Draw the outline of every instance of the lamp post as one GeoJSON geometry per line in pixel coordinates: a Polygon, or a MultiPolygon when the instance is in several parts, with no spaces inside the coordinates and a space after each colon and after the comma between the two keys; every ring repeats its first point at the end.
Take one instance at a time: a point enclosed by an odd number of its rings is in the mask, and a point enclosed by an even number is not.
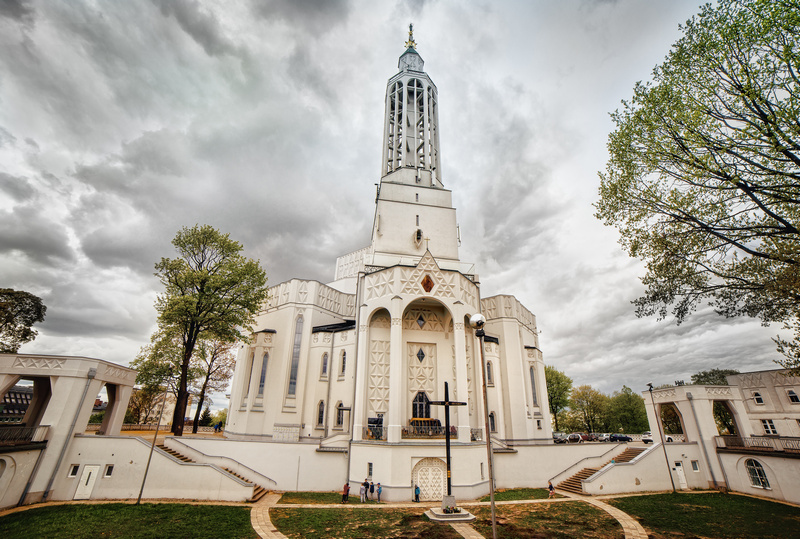
{"type": "Polygon", "coordinates": [[[647,384],[651,398],[651,403],[653,407],[653,411],[656,421],[656,425],[658,429],[662,447],[665,459],[667,466],[668,473],[672,486],[672,490],[674,494],[676,490],[673,477],[672,478],[671,468],[668,457],[666,451],[665,443],[659,415],[655,407],[653,393],[653,386],[652,382],[647,384]]]}
{"type": "Polygon", "coordinates": [[[485,317],[479,313],[471,316],[469,323],[475,331],[475,336],[479,338],[482,376],[482,387],[485,427],[485,435],[487,451],[488,469],[490,488],[490,501],[493,539],[497,539],[494,491],[493,457],[491,444],[487,393],[486,364],[484,354],[484,340],[485,334],[483,327],[486,321],[485,317]]]}
{"type": "Polygon", "coordinates": [[[153,440],[151,447],[139,494],[137,500],[136,505],[140,504],[152,457],[158,434],[161,419],[162,419],[164,409],[166,402],[169,385],[169,380],[172,374],[172,368],[170,366],[166,380],[162,404],[159,415],[153,440]]]}

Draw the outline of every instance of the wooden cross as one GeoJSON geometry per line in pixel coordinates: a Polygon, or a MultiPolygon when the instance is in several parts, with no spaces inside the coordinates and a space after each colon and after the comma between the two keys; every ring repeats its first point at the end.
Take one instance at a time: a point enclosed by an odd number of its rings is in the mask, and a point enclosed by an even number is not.
{"type": "Polygon", "coordinates": [[[444,401],[431,401],[429,405],[441,405],[445,407],[445,418],[446,440],[446,456],[447,478],[447,495],[451,497],[451,478],[450,455],[450,429],[449,410],[450,406],[465,406],[466,402],[460,402],[450,401],[449,398],[448,383],[444,381],[444,401]]]}

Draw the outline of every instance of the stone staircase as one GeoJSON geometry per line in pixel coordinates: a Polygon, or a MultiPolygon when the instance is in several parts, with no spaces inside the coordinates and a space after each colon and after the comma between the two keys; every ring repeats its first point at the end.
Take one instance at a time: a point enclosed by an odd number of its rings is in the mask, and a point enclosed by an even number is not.
{"type": "MultiPolygon", "coordinates": [[[[601,466],[592,468],[585,468],[581,470],[576,474],[558,484],[556,488],[579,495],[587,495],[583,490],[582,481],[590,477],[612,461],[609,461],[601,466]]],[[[647,449],[630,447],[619,455],[611,459],[616,463],[622,463],[629,462],[647,449]]]]}
{"type": "MultiPolygon", "coordinates": [[[[245,482],[254,486],[253,496],[248,501],[252,503],[257,502],[266,495],[269,491],[265,488],[259,485],[227,468],[223,467],[221,468],[229,474],[245,482]]],[[[195,463],[195,461],[182,454],[179,452],[167,447],[163,444],[160,444],[156,447],[167,453],[179,460],[186,463],[195,463]]]]}

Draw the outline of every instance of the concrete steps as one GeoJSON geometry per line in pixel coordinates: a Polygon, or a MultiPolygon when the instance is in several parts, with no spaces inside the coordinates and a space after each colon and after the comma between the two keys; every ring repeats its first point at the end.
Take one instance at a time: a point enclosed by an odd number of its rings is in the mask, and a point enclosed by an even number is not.
{"type": "MultiPolygon", "coordinates": [[[[255,503],[262,498],[268,493],[267,489],[238,474],[227,468],[222,468],[227,473],[254,486],[253,496],[247,501],[255,503]]],[[[195,461],[177,451],[160,444],[157,447],[181,461],[187,463],[195,463],[195,461]]]]}
{"type": "MultiPolygon", "coordinates": [[[[602,466],[595,468],[585,468],[569,478],[557,485],[557,488],[563,490],[580,495],[587,495],[583,490],[582,481],[592,476],[612,461],[608,461],[602,466]]],[[[616,463],[622,463],[629,462],[647,449],[639,448],[629,447],[619,455],[611,459],[616,463]]]]}

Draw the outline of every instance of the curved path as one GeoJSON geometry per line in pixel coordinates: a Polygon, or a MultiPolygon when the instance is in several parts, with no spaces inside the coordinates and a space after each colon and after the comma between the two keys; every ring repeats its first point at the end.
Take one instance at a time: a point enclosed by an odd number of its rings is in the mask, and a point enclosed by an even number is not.
{"type": "MultiPolygon", "coordinates": [[[[648,535],[644,528],[634,518],[620,510],[596,498],[576,495],[567,492],[559,491],[565,498],[537,500],[520,500],[496,502],[496,505],[559,503],[575,501],[583,501],[604,511],[617,520],[622,527],[625,539],[647,539],[648,535]]],[[[341,508],[342,504],[277,504],[282,494],[270,493],[251,508],[251,522],[254,529],[262,539],[288,539],[279,532],[270,521],[269,512],[270,507],[303,508],[341,508]]],[[[377,506],[373,504],[363,505],[356,503],[347,506],[366,509],[389,508],[420,508],[420,504],[409,502],[386,502],[377,506]]],[[[481,539],[484,537],[467,523],[455,523],[450,525],[465,539],[481,539]]],[[[491,502],[464,502],[459,506],[489,506],[491,502]]]]}

